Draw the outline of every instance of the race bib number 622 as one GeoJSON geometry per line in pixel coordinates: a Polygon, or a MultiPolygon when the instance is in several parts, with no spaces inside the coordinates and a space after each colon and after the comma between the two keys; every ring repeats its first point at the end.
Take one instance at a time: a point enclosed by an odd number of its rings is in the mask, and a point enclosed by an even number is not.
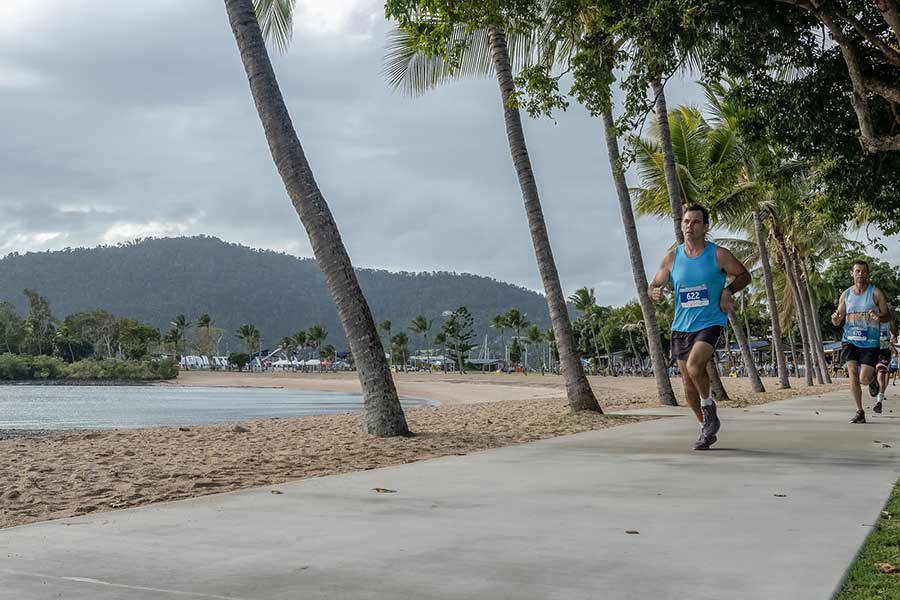
{"type": "Polygon", "coordinates": [[[704,307],[709,305],[709,293],[707,284],[681,288],[679,292],[679,303],[682,308],[691,308],[704,307]]]}

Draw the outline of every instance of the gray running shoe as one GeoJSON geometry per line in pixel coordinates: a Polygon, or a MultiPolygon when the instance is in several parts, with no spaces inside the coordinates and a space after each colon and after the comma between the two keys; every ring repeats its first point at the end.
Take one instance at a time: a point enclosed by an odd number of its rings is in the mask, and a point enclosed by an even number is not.
{"type": "Polygon", "coordinates": [[[881,415],[883,406],[881,401],[877,401],[873,407],[873,412],[881,415]]]}
{"type": "Polygon", "coordinates": [[[701,430],[701,436],[706,438],[715,437],[719,430],[721,425],[717,413],[717,409],[715,403],[701,408],[704,417],[703,426],[701,430]]]}
{"type": "Polygon", "coordinates": [[[855,415],[853,419],[851,419],[850,423],[858,424],[861,423],[866,423],[865,414],[863,410],[858,410],[855,415]]]}
{"type": "Polygon", "coordinates": [[[868,385],[870,396],[877,397],[880,390],[880,385],[877,380],[876,378],[868,385]]]}
{"type": "Polygon", "coordinates": [[[717,440],[716,435],[708,436],[701,434],[700,438],[696,441],[692,449],[696,451],[704,450],[708,450],[717,440]]]}

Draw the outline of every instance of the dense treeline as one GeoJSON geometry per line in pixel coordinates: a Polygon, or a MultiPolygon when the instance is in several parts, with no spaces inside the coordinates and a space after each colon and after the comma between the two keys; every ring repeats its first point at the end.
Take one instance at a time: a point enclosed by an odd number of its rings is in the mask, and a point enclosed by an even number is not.
{"type": "MultiPolygon", "coordinates": [[[[226,243],[214,237],[146,239],[127,244],[36,253],[12,254],[0,260],[0,298],[10,301],[20,313],[29,309],[21,290],[31,288],[47,298],[59,315],[99,309],[142,321],[166,331],[174,315],[185,314],[191,320],[204,313],[212,315],[218,327],[231,333],[247,322],[255,324],[262,333],[261,347],[274,347],[278,340],[316,322],[331,333],[334,346],[344,348],[342,328],[318,267],[313,260],[226,243]]],[[[549,326],[546,302],[540,294],[481,276],[445,272],[415,273],[360,269],[357,276],[376,319],[407,323],[419,314],[439,317],[443,312],[465,304],[477,321],[476,336],[486,334],[490,317],[513,306],[519,307],[536,325],[549,326]]],[[[221,352],[244,350],[244,343],[229,334],[223,338],[221,352]]]]}

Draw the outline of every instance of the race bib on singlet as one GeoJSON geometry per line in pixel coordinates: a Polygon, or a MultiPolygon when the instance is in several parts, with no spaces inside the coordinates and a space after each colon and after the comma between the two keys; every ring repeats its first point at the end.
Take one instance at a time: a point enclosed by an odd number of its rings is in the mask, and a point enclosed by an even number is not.
{"type": "Polygon", "coordinates": [[[866,342],[868,338],[867,333],[867,329],[855,327],[848,328],[847,339],[852,342],[866,342]]]}
{"type": "Polygon", "coordinates": [[[679,292],[679,303],[682,308],[694,308],[705,307],[709,305],[709,290],[706,284],[701,285],[681,288],[679,292]]]}

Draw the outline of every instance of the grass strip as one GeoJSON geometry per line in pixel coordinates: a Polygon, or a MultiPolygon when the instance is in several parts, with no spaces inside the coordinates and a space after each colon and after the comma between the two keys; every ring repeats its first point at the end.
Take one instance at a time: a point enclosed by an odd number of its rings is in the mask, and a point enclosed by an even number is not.
{"type": "Polygon", "coordinates": [[[857,558],[850,568],[847,580],[841,592],[836,596],[834,600],[900,600],[900,480],[894,488],[885,508],[857,558]]]}

